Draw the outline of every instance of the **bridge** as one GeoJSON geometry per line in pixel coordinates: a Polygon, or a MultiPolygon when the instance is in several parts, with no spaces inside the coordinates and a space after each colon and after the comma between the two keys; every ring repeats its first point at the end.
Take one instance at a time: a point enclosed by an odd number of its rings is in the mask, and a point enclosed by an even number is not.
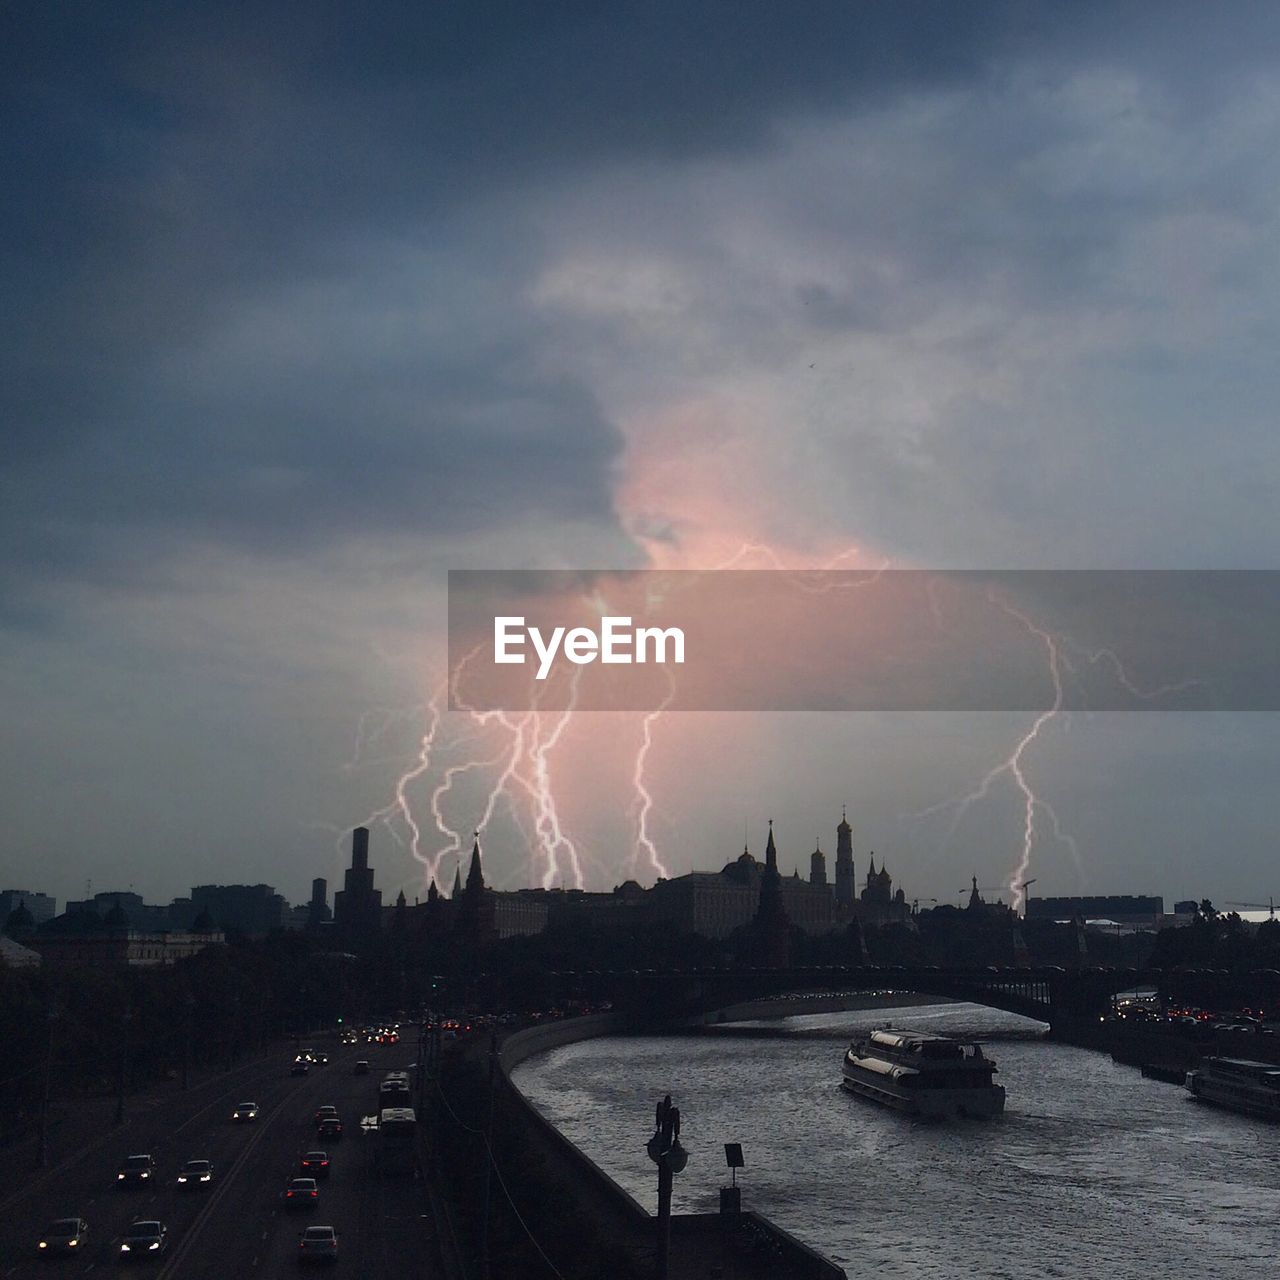
{"type": "Polygon", "coordinates": [[[906,991],[983,1005],[1046,1022],[1055,1033],[1067,1033],[1095,1023],[1109,1012],[1118,993],[1139,988],[1153,988],[1164,1001],[1212,1009],[1280,1008],[1280,973],[1266,969],[1245,974],[1213,970],[1029,967],[950,968],[858,965],[848,966],[623,971],[558,974],[560,988],[564,997],[608,998],[640,1023],[655,1025],[686,1021],[732,1005],[798,992],[839,992],[906,991]]]}

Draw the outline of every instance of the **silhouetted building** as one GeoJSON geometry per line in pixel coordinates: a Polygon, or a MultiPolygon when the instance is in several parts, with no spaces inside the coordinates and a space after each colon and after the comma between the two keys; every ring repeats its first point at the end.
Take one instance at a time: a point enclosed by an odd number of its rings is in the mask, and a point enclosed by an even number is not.
{"type": "Polygon", "coordinates": [[[838,908],[852,908],[855,898],[855,886],[851,827],[847,820],[847,811],[842,806],[842,819],[837,828],[837,843],[835,873],[835,901],[838,908]]]}
{"type": "Polygon", "coordinates": [[[88,935],[41,933],[31,940],[31,947],[38,951],[46,965],[106,965],[114,967],[157,967],[172,964],[209,947],[224,944],[224,935],[218,931],[203,934],[187,933],[149,933],[125,929],[88,935]]]}
{"type": "Polygon", "coordinates": [[[56,902],[53,897],[42,893],[16,889],[0,890],[0,925],[4,922],[10,914],[21,903],[30,914],[36,926],[56,916],[56,902]]]}
{"type": "Polygon", "coordinates": [[[895,892],[892,886],[892,878],[883,863],[880,872],[875,870],[874,853],[870,853],[866,884],[855,907],[855,913],[864,925],[879,925],[909,922],[911,914],[910,908],[905,899],[905,892],[900,888],[895,892]]]}
{"type": "Polygon", "coordinates": [[[226,931],[235,930],[251,935],[264,935],[272,930],[283,927],[288,905],[283,897],[268,884],[251,885],[206,885],[193,887],[191,894],[191,905],[197,917],[206,912],[218,928],[226,931]]]}
{"type": "Polygon", "coordinates": [[[23,901],[19,900],[18,905],[9,912],[0,929],[4,936],[16,941],[23,941],[35,932],[36,925],[35,920],[23,901]]]}
{"type": "Polygon", "coordinates": [[[770,819],[766,850],[766,863],[760,882],[760,889],[754,924],[760,957],[764,963],[772,967],[784,967],[789,961],[790,924],[783,901],[781,881],[777,863],[777,854],[772,824],[770,819]]]}
{"type": "Polygon", "coordinates": [[[825,856],[821,850],[819,844],[810,856],[810,872],[809,881],[810,885],[826,887],[828,882],[827,877],[825,856]]]}
{"type": "Polygon", "coordinates": [[[466,883],[457,902],[454,924],[455,934],[464,946],[479,947],[486,945],[497,938],[496,907],[493,894],[486,889],[483,878],[477,832],[474,840],[466,883]]]}
{"type": "MultiPolygon", "coordinates": [[[[697,933],[710,938],[724,938],[755,919],[760,903],[761,891],[767,864],[759,863],[745,846],[742,854],[717,872],[696,872],[658,882],[647,894],[653,919],[665,922],[677,932],[697,933]]],[[[788,922],[811,934],[829,933],[840,924],[829,884],[813,884],[794,875],[778,879],[778,892],[788,922]]]]}
{"type": "Polygon", "coordinates": [[[1057,921],[1069,921],[1079,917],[1086,920],[1103,918],[1120,924],[1129,924],[1155,926],[1163,913],[1163,898],[1159,896],[1112,895],[1106,896],[1058,897],[1035,897],[1027,901],[1027,915],[1029,919],[1045,919],[1057,921]]]}
{"type": "Polygon", "coordinates": [[[323,878],[313,878],[311,896],[308,906],[308,913],[307,924],[311,927],[318,927],[331,921],[332,915],[327,903],[327,881],[323,878]]]}
{"type": "Polygon", "coordinates": [[[374,888],[374,873],[368,864],[369,830],[363,827],[356,827],[352,836],[352,864],[344,874],[344,888],[335,893],[333,913],[334,927],[344,941],[357,945],[378,934],[381,922],[381,892],[374,888]]]}
{"type": "MultiPolygon", "coordinates": [[[[84,901],[68,901],[66,909],[68,913],[76,914],[91,910],[104,919],[116,908],[123,913],[129,927],[153,932],[166,931],[173,927],[181,927],[181,922],[173,921],[169,907],[144,903],[142,896],[132,891],[103,891],[84,901]]],[[[118,928],[119,916],[112,917],[118,928]]]]}

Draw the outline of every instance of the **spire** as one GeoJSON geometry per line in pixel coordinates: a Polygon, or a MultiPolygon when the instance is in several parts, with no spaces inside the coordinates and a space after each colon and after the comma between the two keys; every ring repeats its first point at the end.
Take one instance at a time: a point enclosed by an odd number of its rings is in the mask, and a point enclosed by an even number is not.
{"type": "Polygon", "coordinates": [[[766,867],[777,874],[777,853],[774,839],[773,828],[773,820],[770,818],[768,837],[766,848],[766,867]]]}
{"type": "Polygon", "coordinates": [[[434,905],[439,899],[439,894],[434,877],[430,881],[427,896],[427,901],[429,905],[434,905]]]}
{"type": "Polygon", "coordinates": [[[481,856],[478,841],[478,830],[474,834],[473,846],[466,884],[466,892],[470,894],[480,892],[485,888],[481,866],[481,856]]]}
{"type": "Polygon", "coordinates": [[[842,816],[841,821],[837,829],[838,832],[847,832],[852,830],[847,821],[847,806],[842,803],[842,816]]]}
{"type": "Polygon", "coordinates": [[[460,898],[462,890],[460,871],[460,857],[455,865],[455,877],[451,895],[451,900],[456,900],[460,898]]]}

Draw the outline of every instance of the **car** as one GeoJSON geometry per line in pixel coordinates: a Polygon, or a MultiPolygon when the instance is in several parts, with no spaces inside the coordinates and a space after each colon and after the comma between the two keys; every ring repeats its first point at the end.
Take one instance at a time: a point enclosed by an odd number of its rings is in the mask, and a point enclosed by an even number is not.
{"type": "Polygon", "coordinates": [[[52,1221],[38,1239],[37,1248],[42,1256],[63,1253],[74,1254],[83,1250],[88,1230],[88,1222],[79,1218],[65,1218],[52,1221]]]}
{"type": "Polygon", "coordinates": [[[324,1052],[318,1052],[314,1054],[313,1060],[316,1064],[322,1066],[329,1064],[329,1055],[324,1052]]]}
{"type": "Polygon", "coordinates": [[[177,1184],[184,1189],[200,1189],[209,1187],[213,1179],[213,1167],[210,1161],[206,1159],[191,1159],[184,1164],[177,1176],[177,1184]]]}
{"type": "Polygon", "coordinates": [[[335,1141],[340,1141],[343,1134],[343,1123],[338,1117],[328,1117],[321,1121],[317,1128],[317,1137],[322,1140],[335,1141]]]}
{"type": "Polygon", "coordinates": [[[251,1123],[257,1121],[259,1109],[257,1102],[241,1102],[236,1107],[231,1117],[234,1122],[243,1123],[251,1123]]]}
{"type": "Polygon", "coordinates": [[[305,1076],[309,1075],[310,1065],[305,1059],[297,1059],[291,1066],[290,1071],[290,1075],[296,1077],[305,1076]]]}
{"type": "Polygon", "coordinates": [[[118,1168],[117,1177],[117,1185],[139,1185],[153,1181],[156,1173],[155,1159],[149,1154],[129,1155],[118,1168]]]}
{"type": "Polygon", "coordinates": [[[313,1118],[314,1125],[319,1126],[325,1119],[338,1118],[338,1114],[336,1106],[328,1103],[317,1108],[313,1118]]]}
{"type": "Polygon", "coordinates": [[[362,1059],[355,1062],[353,1069],[353,1075],[365,1075],[369,1074],[371,1069],[370,1062],[362,1059]]]}
{"type": "Polygon", "coordinates": [[[139,1220],[132,1223],[127,1229],[120,1243],[119,1252],[121,1257],[136,1258],[149,1258],[158,1256],[166,1250],[168,1243],[167,1229],[162,1222],[155,1220],[139,1220]]]}
{"type": "Polygon", "coordinates": [[[309,1226],[299,1235],[299,1263],[316,1262],[336,1263],[338,1252],[338,1236],[333,1226],[329,1225],[309,1226]]]}
{"type": "Polygon", "coordinates": [[[327,1152],[322,1150],[307,1151],[300,1160],[300,1174],[318,1179],[328,1178],[330,1170],[330,1164],[327,1152]]]}
{"type": "Polygon", "coordinates": [[[315,1207],[318,1201],[318,1190],[316,1180],[311,1177],[298,1177],[291,1180],[282,1195],[285,1202],[285,1207],[291,1209],[309,1209],[315,1207]]]}

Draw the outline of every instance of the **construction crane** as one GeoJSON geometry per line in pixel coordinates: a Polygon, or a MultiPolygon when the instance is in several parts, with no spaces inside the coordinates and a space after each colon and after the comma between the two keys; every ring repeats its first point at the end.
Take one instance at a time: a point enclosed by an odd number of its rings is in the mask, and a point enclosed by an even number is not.
{"type": "Polygon", "coordinates": [[[1260,903],[1242,902],[1230,902],[1225,905],[1257,910],[1268,910],[1269,914],[1269,920],[1275,920],[1275,910],[1274,897],[1270,897],[1268,903],[1264,904],[1260,903]]]}

